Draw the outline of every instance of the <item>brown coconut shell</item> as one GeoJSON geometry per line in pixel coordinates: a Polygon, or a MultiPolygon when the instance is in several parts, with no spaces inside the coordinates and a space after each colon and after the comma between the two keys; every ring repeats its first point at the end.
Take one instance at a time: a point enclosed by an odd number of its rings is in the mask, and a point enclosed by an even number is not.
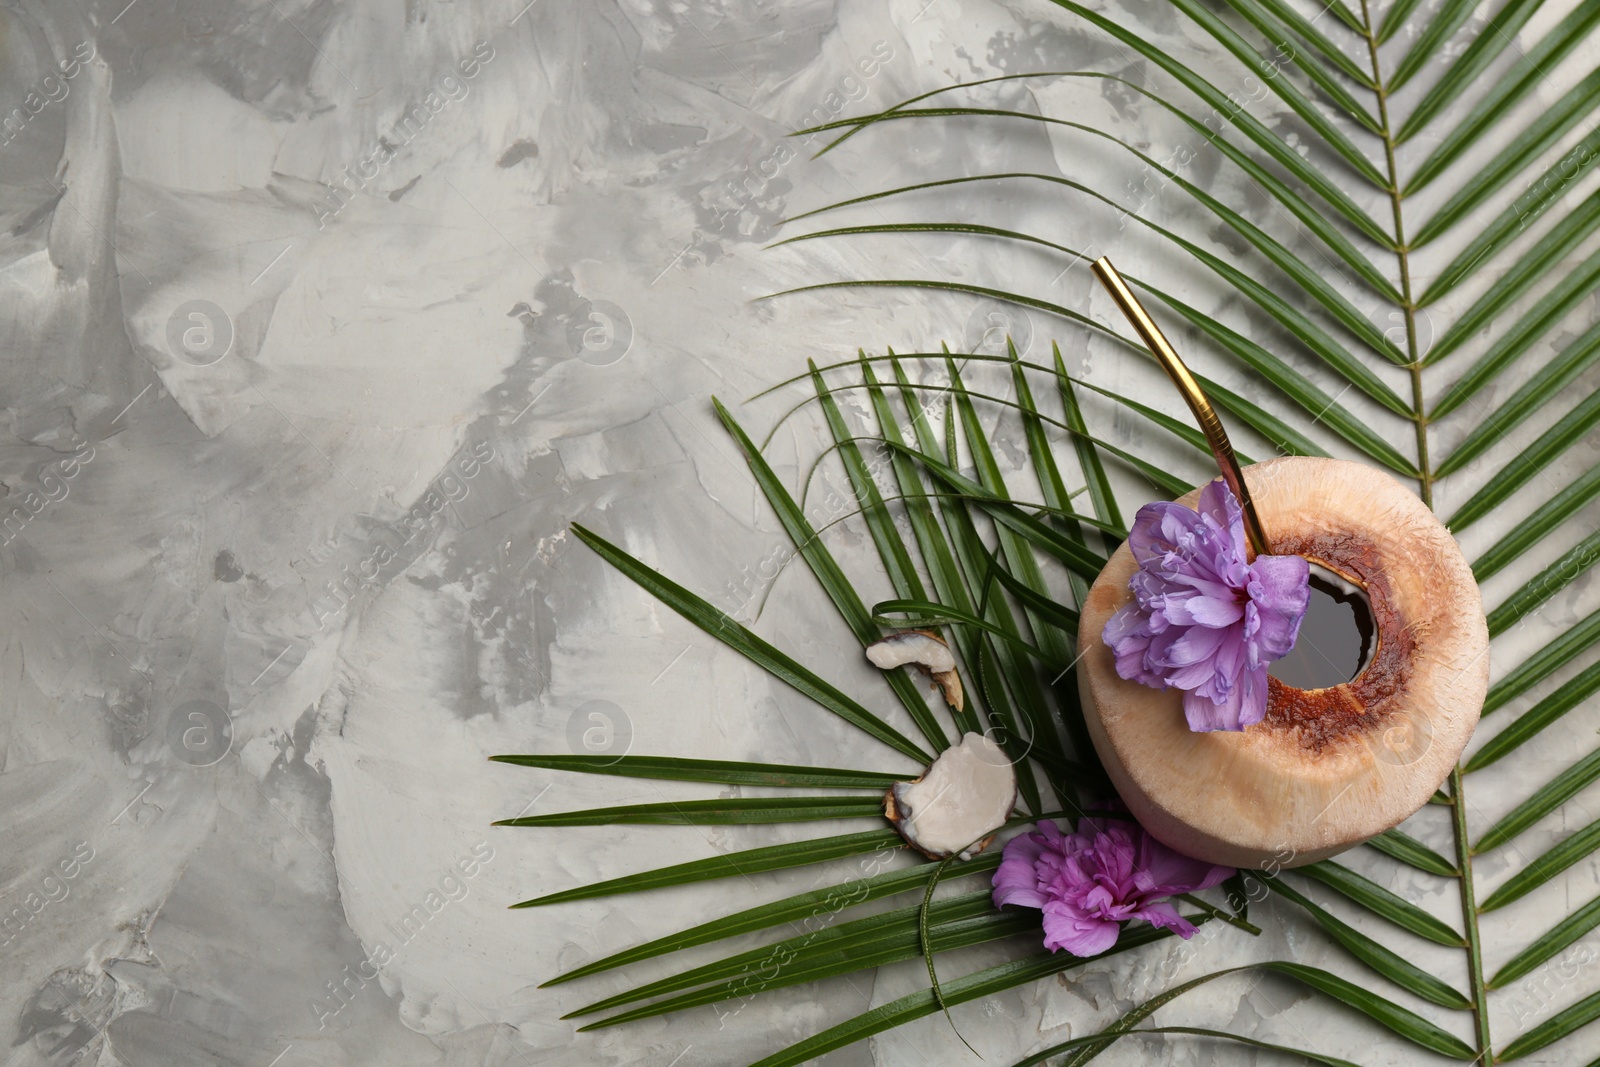
{"type": "MultiPolygon", "coordinates": [[[[1089,734],[1121,797],[1148,832],[1189,856],[1241,868],[1296,866],[1332,856],[1397,825],[1427,802],[1454,768],[1477,723],[1489,681],[1488,635],[1481,598],[1470,568],[1452,536],[1412,491],[1382,471],[1344,460],[1292,456],[1245,467],[1245,476],[1272,553],[1302,555],[1365,589],[1375,624],[1375,647],[1366,668],[1347,684],[1307,691],[1270,679],[1266,718],[1242,731],[1201,733],[1188,730],[1179,689],[1158,690],[1120,678],[1101,634],[1108,617],[1133,598],[1127,581],[1137,568],[1126,544],[1118,548],[1090,590],[1080,621],[1078,676],[1089,734]]],[[[1192,508],[1200,495],[1197,488],[1178,500],[1192,508]]]]}

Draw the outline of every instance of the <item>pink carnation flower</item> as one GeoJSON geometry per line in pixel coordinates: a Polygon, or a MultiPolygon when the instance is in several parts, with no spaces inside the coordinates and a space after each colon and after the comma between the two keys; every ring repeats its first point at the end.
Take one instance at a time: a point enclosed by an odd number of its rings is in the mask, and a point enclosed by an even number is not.
{"type": "Polygon", "coordinates": [[[1114,651],[1118,676],[1155,688],[1173,687],[1184,690],[1183,707],[1191,731],[1240,730],[1263,719],[1267,705],[1267,664],[1291,651],[1309,602],[1309,566],[1305,557],[1263,554],[1247,563],[1241,507],[1229,488],[1219,478],[1202,489],[1197,511],[1171,502],[1153,502],[1140,509],[1127,541],[1139,569],[1128,582],[1136,598],[1108,619],[1101,638],[1114,651]]]}
{"type": "Polygon", "coordinates": [[[1064,834],[1051,822],[1039,822],[1036,830],[1019,835],[1007,843],[993,881],[995,906],[1011,904],[1042,909],[1045,947],[1085,957],[1105,952],[1116,943],[1123,920],[1142,919],[1188,939],[1196,930],[1167,898],[1215,886],[1236,872],[1181,855],[1149,836],[1138,823],[1127,819],[1082,818],[1077,833],[1064,834]]]}

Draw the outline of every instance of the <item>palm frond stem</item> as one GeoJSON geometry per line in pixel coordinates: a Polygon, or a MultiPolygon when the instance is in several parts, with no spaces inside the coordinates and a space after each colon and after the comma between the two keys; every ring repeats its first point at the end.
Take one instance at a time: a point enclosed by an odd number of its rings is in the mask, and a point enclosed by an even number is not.
{"type": "MultiPolygon", "coordinates": [[[[1404,221],[1403,194],[1396,161],[1395,138],[1388,107],[1389,90],[1383,76],[1379,54],[1379,36],[1373,25],[1370,0],[1361,0],[1362,31],[1367,43],[1387,171],[1394,229],[1394,244],[1401,293],[1412,396],[1416,446],[1419,496],[1432,509],[1433,472],[1429,457],[1428,420],[1423,391],[1422,354],[1418,350],[1416,314],[1404,221]]],[[[1487,992],[1487,977],[1484,969],[1473,874],[1471,842],[1468,831],[1462,772],[1459,764],[1449,776],[1453,843],[1456,855],[1473,1022],[1473,1043],[1481,1061],[1493,1060],[1487,992]]]]}

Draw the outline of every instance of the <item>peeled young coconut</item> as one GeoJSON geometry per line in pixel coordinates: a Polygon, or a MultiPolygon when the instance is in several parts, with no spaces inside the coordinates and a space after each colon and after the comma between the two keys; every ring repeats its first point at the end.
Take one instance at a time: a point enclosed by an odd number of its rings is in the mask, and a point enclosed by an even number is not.
{"type": "MultiPolygon", "coordinates": [[[[1386,474],[1355,462],[1293,456],[1255,464],[1243,471],[1272,554],[1298,554],[1362,589],[1370,603],[1375,646],[1364,669],[1347,684],[1302,690],[1270,677],[1265,719],[1240,731],[1191,732],[1186,723],[1180,689],[1156,689],[1120,678],[1101,632],[1110,616],[1133,598],[1127,582],[1137,568],[1127,545],[1118,548],[1092,587],[1081,615],[1079,681],[1089,733],[1122,799],[1146,829],[1165,844],[1195,858],[1242,868],[1294,866],[1325,859],[1395,826],[1424,805],[1453,769],[1478,720],[1489,680],[1488,635],[1480,594],[1468,564],[1448,531],[1414,493],[1386,474]]],[[[1200,495],[1197,488],[1177,501],[1192,508],[1200,495]]]]}

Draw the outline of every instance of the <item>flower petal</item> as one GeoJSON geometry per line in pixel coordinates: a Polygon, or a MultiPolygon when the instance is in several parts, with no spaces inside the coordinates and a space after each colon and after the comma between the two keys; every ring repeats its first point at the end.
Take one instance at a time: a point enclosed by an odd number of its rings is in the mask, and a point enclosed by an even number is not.
{"type": "Polygon", "coordinates": [[[1053,903],[1044,908],[1043,928],[1045,933],[1044,946],[1052,951],[1063,949],[1075,956],[1088,957],[1103,953],[1115,945],[1120,933],[1118,922],[1081,915],[1065,905],[1053,903]]]}
{"type": "Polygon", "coordinates": [[[1196,732],[1207,732],[1219,730],[1242,730],[1240,719],[1243,710],[1241,687],[1233,687],[1222,702],[1216,702],[1210,696],[1194,691],[1185,692],[1183,702],[1186,720],[1190,729],[1196,732]]]}
{"type": "Polygon", "coordinates": [[[1251,567],[1250,595],[1259,614],[1260,628],[1255,639],[1270,660],[1285,656],[1292,649],[1309,602],[1309,563],[1303,556],[1257,556],[1251,567]]]}
{"type": "Polygon", "coordinates": [[[1145,832],[1140,842],[1137,862],[1140,873],[1141,888],[1147,895],[1164,897],[1211,888],[1235,874],[1234,868],[1216,865],[1184,855],[1145,832]]]}
{"type": "Polygon", "coordinates": [[[1165,633],[1152,643],[1151,650],[1154,661],[1162,667],[1180,668],[1207,663],[1228,636],[1225,631],[1202,627],[1188,627],[1173,633],[1170,637],[1165,633]]]}
{"type": "Polygon", "coordinates": [[[1189,596],[1169,595],[1166,599],[1163,612],[1172,623],[1217,628],[1228,627],[1244,617],[1245,601],[1233,595],[1224,597],[1197,591],[1189,596]]]}
{"type": "Polygon", "coordinates": [[[1240,712],[1238,721],[1240,728],[1251,726],[1261,721],[1264,717],[1267,705],[1268,689],[1268,672],[1266,666],[1262,665],[1241,674],[1235,692],[1239,693],[1240,712]]]}
{"type": "Polygon", "coordinates": [[[1167,901],[1162,901],[1146,905],[1135,912],[1132,917],[1142,919],[1149,922],[1154,926],[1173,930],[1186,940],[1193,936],[1197,928],[1178,913],[1174,905],[1167,901]]]}
{"type": "Polygon", "coordinates": [[[1140,565],[1164,555],[1186,538],[1203,534],[1204,528],[1199,516],[1189,508],[1168,501],[1156,501],[1141,507],[1129,532],[1128,543],[1134,558],[1140,565]]]}
{"type": "Polygon", "coordinates": [[[1136,604],[1128,604],[1110,617],[1103,629],[1102,639],[1112,650],[1116,658],[1116,667],[1120,677],[1156,688],[1166,688],[1167,684],[1160,674],[1148,669],[1145,664],[1146,654],[1150,641],[1149,618],[1141,613],[1136,604]]]}
{"type": "Polygon", "coordinates": [[[1049,840],[1042,830],[1046,824],[1040,823],[1040,831],[1032,831],[1017,835],[1007,842],[1002,853],[1002,862],[993,876],[993,902],[997,908],[1010,904],[1029,907],[1042,908],[1047,898],[1039,889],[1040,881],[1037,866],[1049,840]]]}
{"type": "Polygon", "coordinates": [[[1242,518],[1242,507],[1223,479],[1219,478],[1209,483],[1202,489],[1198,503],[1198,512],[1204,517],[1209,518],[1218,530],[1228,531],[1227,547],[1231,550],[1230,555],[1242,562],[1246,554],[1246,543],[1242,518]]]}

